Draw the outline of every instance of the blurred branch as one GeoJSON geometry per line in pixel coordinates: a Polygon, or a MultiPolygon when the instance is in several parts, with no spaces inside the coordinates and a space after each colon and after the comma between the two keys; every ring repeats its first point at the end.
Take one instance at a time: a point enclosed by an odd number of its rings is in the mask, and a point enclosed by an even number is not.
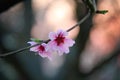
{"type": "Polygon", "coordinates": [[[0,0],[0,13],[5,11],[14,5],[24,0],[0,0]]]}
{"type": "Polygon", "coordinates": [[[91,74],[95,72],[97,70],[105,65],[115,58],[117,58],[119,56],[120,52],[120,45],[119,47],[120,43],[117,44],[119,45],[115,47],[117,47],[112,53],[111,51],[111,55],[110,55],[106,58],[99,62],[100,63],[96,66],[89,72],[85,74],[86,76],[91,74]]]}
{"type": "Polygon", "coordinates": [[[89,10],[90,8],[91,14],[95,13],[95,10],[94,5],[92,0],[82,0],[86,5],[89,10]]]}
{"type": "Polygon", "coordinates": [[[93,0],[93,5],[96,12],[97,9],[96,4],[96,0],[93,0]]]}

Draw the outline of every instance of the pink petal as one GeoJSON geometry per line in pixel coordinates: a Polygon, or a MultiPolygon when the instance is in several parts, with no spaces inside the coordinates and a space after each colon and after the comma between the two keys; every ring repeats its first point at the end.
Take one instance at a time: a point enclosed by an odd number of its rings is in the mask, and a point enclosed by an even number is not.
{"type": "Polygon", "coordinates": [[[58,52],[59,56],[63,55],[64,52],[61,47],[57,47],[56,50],[58,52]]]}
{"type": "MultiPolygon", "coordinates": [[[[31,48],[30,47],[30,51],[37,52],[38,51],[37,48],[39,46],[36,46],[31,48]]],[[[31,46],[37,44],[36,42],[30,41],[26,43],[32,44],[31,45],[31,46]]]]}
{"type": "Polygon", "coordinates": [[[41,52],[37,53],[42,57],[44,57],[42,58],[46,57],[48,56],[44,53],[39,53],[41,52]]]}
{"type": "Polygon", "coordinates": [[[42,43],[41,45],[46,48],[47,46],[47,44],[46,43],[42,43]]]}
{"type": "Polygon", "coordinates": [[[30,41],[28,42],[26,42],[32,45],[38,44],[36,42],[30,41]]]}
{"type": "Polygon", "coordinates": [[[56,41],[49,41],[48,43],[48,47],[51,49],[55,50],[56,49],[56,45],[58,45],[54,42],[56,41]]]}
{"type": "Polygon", "coordinates": [[[49,34],[49,38],[52,40],[54,40],[56,37],[57,36],[55,32],[50,32],[49,34]]]}
{"type": "Polygon", "coordinates": [[[44,58],[49,58],[47,59],[52,60],[51,55],[51,53],[47,52],[42,52],[44,53],[39,53],[40,56],[44,58]]]}
{"type": "Polygon", "coordinates": [[[65,45],[70,47],[74,45],[75,43],[75,41],[71,39],[65,39],[65,45]]]}
{"type": "Polygon", "coordinates": [[[50,60],[52,60],[52,57],[51,53],[47,53],[47,58],[50,60]]]}
{"type": "Polygon", "coordinates": [[[30,51],[37,52],[38,52],[38,47],[37,46],[35,47],[30,48],[30,51]]]}
{"type": "Polygon", "coordinates": [[[46,57],[47,58],[50,60],[52,60],[51,56],[51,52],[52,51],[48,50],[48,45],[45,43],[40,44],[44,47],[45,47],[45,51],[41,52],[39,52],[39,55],[44,58],[46,57]]]}
{"type": "Polygon", "coordinates": [[[57,33],[57,35],[61,34],[65,37],[66,36],[68,36],[68,32],[62,30],[58,30],[57,33]]]}
{"type": "Polygon", "coordinates": [[[59,49],[64,53],[69,53],[69,49],[68,46],[62,45],[63,46],[59,46],[59,49]]]}
{"type": "Polygon", "coordinates": [[[69,53],[69,48],[67,47],[65,47],[64,50],[65,53],[69,53]]]}

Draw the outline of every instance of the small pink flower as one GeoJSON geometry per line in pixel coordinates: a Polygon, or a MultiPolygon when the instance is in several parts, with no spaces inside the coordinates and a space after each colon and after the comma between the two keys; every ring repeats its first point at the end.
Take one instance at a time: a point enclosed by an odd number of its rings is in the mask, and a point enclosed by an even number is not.
{"type": "MultiPolygon", "coordinates": [[[[40,56],[44,58],[47,57],[49,57],[47,58],[51,60],[51,53],[48,49],[47,44],[43,43],[42,44],[34,47],[30,48],[30,51],[37,52],[40,56]]],[[[27,43],[31,44],[31,46],[37,44],[36,42],[31,41],[27,43]]]]}
{"type": "Polygon", "coordinates": [[[69,53],[69,47],[74,46],[72,45],[76,42],[74,41],[73,40],[66,37],[67,35],[68,37],[68,32],[62,30],[58,30],[55,34],[55,32],[50,32],[49,36],[50,40],[48,43],[49,47],[53,50],[58,51],[59,55],[62,55],[64,53],[69,53]]]}

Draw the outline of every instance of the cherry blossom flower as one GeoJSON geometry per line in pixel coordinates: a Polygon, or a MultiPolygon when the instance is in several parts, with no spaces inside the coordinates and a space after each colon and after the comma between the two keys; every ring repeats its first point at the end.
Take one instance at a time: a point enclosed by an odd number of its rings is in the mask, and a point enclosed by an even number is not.
{"type": "MultiPolygon", "coordinates": [[[[51,52],[48,48],[46,43],[41,43],[43,44],[30,48],[30,51],[37,52],[41,57],[45,58],[46,56],[50,61],[51,59],[51,52]]],[[[32,45],[30,46],[34,45],[38,44],[37,43],[33,41],[29,41],[28,43],[32,45]]]]}
{"type": "Polygon", "coordinates": [[[76,42],[75,41],[66,37],[67,35],[68,37],[68,32],[61,30],[56,31],[58,32],[50,32],[49,35],[50,41],[48,43],[49,47],[54,51],[56,51],[60,54],[58,55],[62,55],[64,53],[69,53],[69,47],[74,46],[72,45],[76,42]]]}

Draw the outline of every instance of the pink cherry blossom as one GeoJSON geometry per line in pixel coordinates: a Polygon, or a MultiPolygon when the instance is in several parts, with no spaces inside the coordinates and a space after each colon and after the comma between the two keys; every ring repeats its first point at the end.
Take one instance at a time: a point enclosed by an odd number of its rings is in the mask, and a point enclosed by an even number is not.
{"type": "MultiPolygon", "coordinates": [[[[48,48],[46,43],[41,43],[43,44],[30,48],[30,51],[37,52],[41,57],[45,58],[46,56],[50,61],[51,59],[51,52],[48,48]]],[[[34,45],[38,44],[37,43],[33,41],[27,42],[32,45],[30,46],[34,45]]]]}
{"type": "Polygon", "coordinates": [[[69,47],[74,46],[72,45],[76,42],[74,40],[67,38],[68,34],[68,32],[61,30],[56,31],[58,32],[50,32],[49,35],[50,41],[48,43],[49,47],[53,50],[58,52],[60,56],[61,55],[64,53],[69,53],[69,47]]]}

